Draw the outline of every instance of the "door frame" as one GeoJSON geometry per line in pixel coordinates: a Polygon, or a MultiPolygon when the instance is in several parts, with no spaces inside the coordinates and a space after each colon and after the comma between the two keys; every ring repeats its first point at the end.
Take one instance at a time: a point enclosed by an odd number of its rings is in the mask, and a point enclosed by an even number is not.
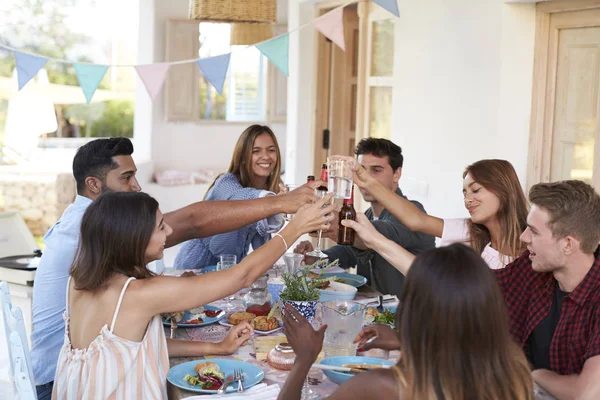
{"type": "MultiPolygon", "coordinates": [[[[559,28],[552,29],[550,22],[552,14],[576,11],[582,11],[600,8],[600,0],[561,0],[540,3],[536,4],[536,21],[531,114],[526,186],[528,191],[536,183],[550,181],[552,145],[552,135],[554,120],[555,94],[557,73],[558,43],[559,28]]],[[[574,24],[570,26],[561,26],[560,29],[591,26],[598,26],[599,24],[589,25],[574,24]]],[[[600,177],[595,176],[593,181],[599,181],[600,177]]],[[[593,162],[600,162],[600,159],[593,162]]]]}

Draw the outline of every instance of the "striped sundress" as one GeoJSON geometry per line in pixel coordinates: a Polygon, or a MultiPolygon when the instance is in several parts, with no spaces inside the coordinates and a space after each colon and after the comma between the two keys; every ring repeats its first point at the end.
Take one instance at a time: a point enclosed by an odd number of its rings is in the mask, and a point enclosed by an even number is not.
{"type": "Polygon", "coordinates": [[[167,399],[166,378],[169,367],[167,344],[160,316],[155,316],[151,321],[141,342],[135,342],[116,336],[113,331],[125,290],[133,278],[129,278],[121,291],[110,328],[105,324],[100,333],[86,349],[73,349],[70,340],[69,291],[70,279],[67,288],[65,318],[65,333],[64,344],[60,352],[54,384],[52,399],[70,400],[81,399],[113,399],[117,400],[150,399],[167,399]]]}

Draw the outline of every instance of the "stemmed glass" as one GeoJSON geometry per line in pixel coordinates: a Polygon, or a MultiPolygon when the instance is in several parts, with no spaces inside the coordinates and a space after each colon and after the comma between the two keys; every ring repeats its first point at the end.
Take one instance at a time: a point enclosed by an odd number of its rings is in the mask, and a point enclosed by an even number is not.
{"type": "MultiPolygon", "coordinates": [[[[311,251],[306,253],[306,255],[320,259],[324,259],[328,257],[321,249],[322,230],[318,230],[318,235],[316,247],[315,249],[311,251]]],[[[330,192],[323,190],[317,190],[314,195],[319,199],[327,196],[330,192]]],[[[326,208],[329,204],[327,203],[322,206],[326,208]]],[[[321,262],[319,259],[318,264],[320,267],[321,262]]],[[[333,201],[333,197],[330,201],[333,201]]]]}
{"type": "MultiPolygon", "coordinates": [[[[221,255],[220,260],[217,264],[217,271],[220,271],[228,269],[236,265],[237,258],[236,255],[221,255]]],[[[233,296],[228,296],[223,299],[226,303],[220,307],[225,310],[231,310],[235,308],[235,306],[229,302],[233,299],[233,296]]]]}

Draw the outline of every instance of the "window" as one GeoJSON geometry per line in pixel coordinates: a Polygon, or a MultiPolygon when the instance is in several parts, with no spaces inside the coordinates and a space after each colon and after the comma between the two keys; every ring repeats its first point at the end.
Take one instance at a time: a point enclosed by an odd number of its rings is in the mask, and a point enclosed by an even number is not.
{"type": "Polygon", "coordinates": [[[219,94],[197,69],[196,65],[190,66],[175,65],[171,67],[166,84],[166,116],[169,121],[228,121],[233,122],[280,121],[285,118],[286,88],[285,76],[270,64],[266,58],[254,46],[230,46],[230,24],[174,20],[170,20],[167,37],[167,61],[191,59],[198,57],[205,58],[231,53],[230,63],[222,94],[219,94]],[[197,35],[199,42],[192,44],[184,39],[192,35],[197,35]],[[199,85],[188,85],[197,80],[199,85]],[[274,106],[267,107],[268,103],[274,106]]]}
{"type": "Polygon", "coordinates": [[[200,119],[205,120],[251,121],[260,121],[265,120],[265,59],[256,47],[230,46],[230,25],[221,23],[199,23],[199,38],[200,42],[199,55],[202,59],[231,52],[231,58],[227,78],[221,96],[216,90],[204,77],[200,76],[200,119]]]}

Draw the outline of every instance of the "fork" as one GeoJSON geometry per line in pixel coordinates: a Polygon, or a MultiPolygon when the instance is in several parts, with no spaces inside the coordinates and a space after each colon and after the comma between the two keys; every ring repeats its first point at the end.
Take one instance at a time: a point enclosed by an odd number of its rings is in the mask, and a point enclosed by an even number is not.
{"type": "Polygon", "coordinates": [[[244,379],[243,374],[243,370],[239,369],[236,369],[234,372],[235,376],[235,380],[238,381],[238,387],[237,392],[242,393],[240,392],[244,392],[244,388],[242,382],[244,379]]]}

